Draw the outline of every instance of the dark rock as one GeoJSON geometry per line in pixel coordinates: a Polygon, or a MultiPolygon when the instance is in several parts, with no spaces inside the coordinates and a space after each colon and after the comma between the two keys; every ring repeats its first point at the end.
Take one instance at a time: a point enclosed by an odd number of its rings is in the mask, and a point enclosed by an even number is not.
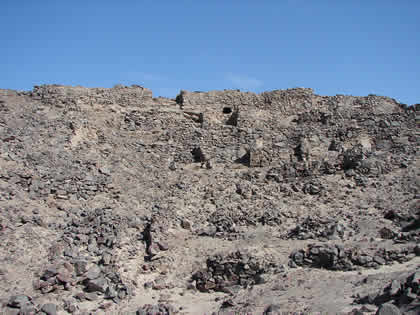
{"type": "Polygon", "coordinates": [[[208,159],[207,158],[202,149],[200,148],[202,147],[195,147],[191,152],[193,156],[194,160],[194,162],[204,162],[208,159]]]}
{"type": "Polygon", "coordinates": [[[420,245],[418,244],[417,244],[414,249],[414,254],[415,252],[416,256],[420,256],[420,245]]]}
{"type": "Polygon", "coordinates": [[[57,267],[55,266],[51,266],[44,270],[44,271],[41,277],[41,279],[46,280],[53,277],[57,275],[58,273],[59,272],[57,267]]]}
{"type": "Polygon", "coordinates": [[[84,260],[77,260],[73,262],[75,270],[76,271],[76,275],[79,276],[83,274],[87,271],[88,262],[84,260]]]}
{"type": "Polygon", "coordinates": [[[386,239],[393,239],[395,235],[395,233],[389,229],[385,227],[383,228],[379,231],[379,233],[381,238],[386,239]]]}
{"type": "Polygon", "coordinates": [[[101,277],[93,279],[86,281],[85,288],[87,292],[100,292],[105,293],[108,286],[107,280],[103,277],[101,275],[101,277]]]}
{"type": "Polygon", "coordinates": [[[188,230],[191,230],[192,226],[191,222],[189,220],[185,219],[184,218],[181,222],[181,227],[188,230]]]}
{"type": "Polygon", "coordinates": [[[109,265],[111,262],[111,258],[112,258],[111,254],[106,252],[102,254],[101,263],[104,265],[109,265]]]}

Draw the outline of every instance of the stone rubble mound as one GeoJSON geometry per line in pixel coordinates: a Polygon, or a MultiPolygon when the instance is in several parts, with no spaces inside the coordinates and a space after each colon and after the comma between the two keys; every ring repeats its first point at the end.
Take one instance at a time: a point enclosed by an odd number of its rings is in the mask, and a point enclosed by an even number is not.
{"type": "Polygon", "coordinates": [[[292,239],[305,240],[310,239],[327,240],[331,240],[344,239],[346,234],[346,228],[345,224],[329,219],[321,219],[308,216],[304,221],[298,224],[285,235],[285,239],[292,239]]]}
{"type": "Polygon", "coordinates": [[[420,271],[417,271],[406,278],[401,280],[393,280],[381,290],[361,297],[356,298],[355,302],[358,304],[373,304],[379,306],[387,304],[392,304],[398,307],[399,310],[404,314],[418,314],[420,311],[420,271]]]}
{"type": "Polygon", "coordinates": [[[355,312],[404,311],[418,302],[418,290],[410,283],[398,280],[402,275],[418,272],[420,231],[418,155],[420,104],[409,106],[385,96],[317,95],[312,89],[298,88],[255,93],[232,90],[201,92],[181,91],[175,99],[155,97],[149,89],[137,85],[108,88],[87,88],[79,86],[41,85],[30,91],[0,90],[0,314],[208,314],[345,313],[351,311],[350,297],[356,291],[362,295],[382,289],[384,281],[400,281],[399,288],[379,303],[365,304],[355,312]],[[366,274],[378,276],[378,281],[362,282],[366,274]]]}
{"type": "Polygon", "coordinates": [[[208,258],[206,262],[206,268],[198,271],[193,274],[192,279],[196,283],[196,287],[199,291],[204,292],[214,291],[229,292],[231,288],[236,289],[239,287],[246,287],[263,283],[262,274],[266,273],[275,268],[275,264],[269,262],[263,259],[259,259],[247,253],[237,251],[237,252],[226,254],[227,255],[219,254],[208,258]]]}
{"type": "Polygon", "coordinates": [[[377,268],[382,265],[386,265],[391,264],[395,261],[402,263],[407,261],[416,256],[418,251],[414,246],[389,249],[379,249],[372,251],[365,251],[354,248],[346,248],[342,245],[324,244],[319,245],[315,244],[310,244],[306,250],[302,249],[293,251],[290,255],[289,266],[294,267],[300,266],[305,267],[320,268],[337,271],[345,271],[356,270],[360,267],[369,268],[377,268]]]}

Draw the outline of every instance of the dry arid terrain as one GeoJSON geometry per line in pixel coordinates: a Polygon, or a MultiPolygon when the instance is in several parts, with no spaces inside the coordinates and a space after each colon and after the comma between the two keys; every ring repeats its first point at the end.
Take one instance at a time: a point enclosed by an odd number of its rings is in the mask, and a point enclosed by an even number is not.
{"type": "Polygon", "coordinates": [[[110,89],[43,85],[28,91],[0,90],[0,314],[299,314],[420,314],[420,170],[418,158],[420,105],[406,105],[382,96],[321,96],[306,88],[271,91],[257,94],[233,90],[202,92],[181,91],[176,99],[154,98],[151,91],[140,86],[116,86],[110,89]]]}

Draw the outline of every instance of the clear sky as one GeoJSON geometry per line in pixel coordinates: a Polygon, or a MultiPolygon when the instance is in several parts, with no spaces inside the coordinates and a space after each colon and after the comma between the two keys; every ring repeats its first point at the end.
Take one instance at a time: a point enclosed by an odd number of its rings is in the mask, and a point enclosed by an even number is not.
{"type": "Polygon", "coordinates": [[[313,88],[317,94],[326,95],[344,94],[361,95],[375,94],[393,97],[406,104],[420,103],[420,0],[173,0],[148,1],[136,0],[41,0],[0,0],[0,88],[30,90],[35,85],[52,83],[93,87],[111,87],[116,84],[139,84],[153,90],[155,96],[175,97],[180,89],[190,90],[237,89],[259,92],[267,90],[306,87],[313,88]]]}

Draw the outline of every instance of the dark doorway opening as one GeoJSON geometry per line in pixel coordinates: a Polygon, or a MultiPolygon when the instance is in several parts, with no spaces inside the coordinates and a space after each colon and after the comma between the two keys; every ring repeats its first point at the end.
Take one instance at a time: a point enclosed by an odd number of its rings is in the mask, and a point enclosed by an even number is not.
{"type": "Polygon", "coordinates": [[[230,107],[224,107],[223,110],[223,114],[228,114],[232,113],[232,108],[230,107]]]}

